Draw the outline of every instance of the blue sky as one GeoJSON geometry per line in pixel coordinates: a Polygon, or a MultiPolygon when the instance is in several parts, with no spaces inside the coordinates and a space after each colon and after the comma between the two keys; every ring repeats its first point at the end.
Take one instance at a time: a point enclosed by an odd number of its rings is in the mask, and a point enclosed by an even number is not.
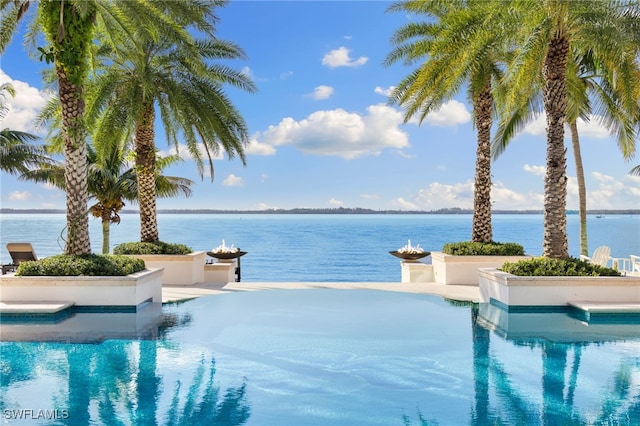
{"type": "MultiPolygon", "coordinates": [[[[373,209],[426,210],[455,207],[472,208],[476,139],[471,120],[471,109],[462,92],[419,125],[412,122],[405,124],[399,108],[387,105],[386,93],[413,69],[401,63],[387,68],[381,64],[392,47],[390,41],[394,30],[416,18],[399,13],[385,13],[388,2],[349,1],[315,2],[233,1],[219,11],[218,37],[240,44],[249,58],[230,65],[251,75],[259,90],[251,95],[229,87],[226,91],[245,118],[251,134],[246,167],[238,160],[216,159],[214,180],[200,178],[190,158],[166,172],[197,181],[191,198],[158,199],[158,208],[237,209],[364,207],[373,209]]],[[[627,175],[630,169],[640,162],[638,156],[630,162],[624,160],[613,139],[594,116],[589,124],[579,123],[587,188],[589,209],[640,208],[640,178],[627,175]]],[[[544,118],[528,126],[510,145],[505,153],[492,164],[493,184],[492,198],[495,209],[541,209],[543,205],[545,150],[544,118]]],[[[18,93],[9,103],[12,109],[0,126],[43,134],[33,127],[33,119],[48,95],[42,89],[40,71],[44,65],[28,57],[19,35],[0,60],[0,83],[11,82],[18,93]]],[[[49,187],[22,181],[3,173],[1,177],[1,201],[4,208],[65,208],[64,192],[49,187]]],[[[574,161],[567,132],[568,209],[578,209],[574,161]]],[[[166,153],[170,151],[159,128],[155,144],[166,153]]]]}

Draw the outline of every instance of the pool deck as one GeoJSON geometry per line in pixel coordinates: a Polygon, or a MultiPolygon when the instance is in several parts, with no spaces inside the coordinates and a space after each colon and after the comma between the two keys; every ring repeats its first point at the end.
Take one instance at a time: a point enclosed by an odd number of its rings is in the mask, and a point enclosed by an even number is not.
{"type": "Polygon", "coordinates": [[[346,290],[365,289],[436,295],[457,300],[479,302],[479,290],[477,286],[457,285],[446,285],[433,282],[410,283],[390,282],[230,282],[228,283],[197,283],[193,285],[181,286],[163,285],[162,294],[163,303],[181,301],[207,295],[216,295],[234,292],[247,291],[293,289],[342,289],[346,290]]]}

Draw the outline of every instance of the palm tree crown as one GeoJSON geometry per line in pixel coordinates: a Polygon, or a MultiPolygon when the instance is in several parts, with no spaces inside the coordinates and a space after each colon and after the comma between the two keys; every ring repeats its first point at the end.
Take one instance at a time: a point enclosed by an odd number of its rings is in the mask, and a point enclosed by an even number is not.
{"type": "Polygon", "coordinates": [[[396,31],[392,40],[396,46],[384,61],[388,65],[401,60],[410,63],[419,61],[417,68],[400,82],[390,95],[390,101],[404,107],[406,121],[417,114],[420,122],[430,113],[452,98],[466,85],[467,95],[473,107],[475,126],[477,130],[477,145],[474,196],[474,210],[471,241],[492,242],[491,207],[491,177],[490,132],[493,119],[494,100],[491,86],[502,78],[502,73],[499,65],[505,55],[502,45],[492,32],[484,31],[486,16],[482,2],[471,1],[427,2],[416,0],[408,0],[393,4],[388,10],[418,13],[427,17],[429,22],[410,23],[396,31]]]}
{"type": "Polygon", "coordinates": [[[244,146],[248,141],[248,132],[245,121],[222,90],[225,83],[252,92],[256,89],[248,76],[227,66],[211,63],[215,59],[232,59],[243,58],[244,54],[238,46],[211,36],[198,40],[187,38],[176,40],[163,37],[152,39],[140,32],[132,32],[133,37],[116,43],[105,41],[100,57],[102,61],[96,74],[88,108],[88,119],[97,121],[97,139],[113,138],[120,139],[132,135],[135,142],[141,225],[141,241],[159,241],[153,180],[155,165],[155,116],[159,113],[168,143],[178,149],[181,136],[202,177],[204,173],[204,158],[208,160],[210,172],[213,180],[213,158],[223,150],[230,157],[238,156],[245,163],[244,146]]]}
{"type": "MultiPolygon", "coordinates": [[[[494,8],[489,21],[491,27],[501,32],[504,40],[515,46],[515,52],[508,64],[503,86],[505,93],[500,104],[506,112],[522,108],[523,93],[527,99],[532,87],[540,87],[542,94],[542,101],[547,123],[547,158],[545,183],[543,256],[558,258],[568,257],[568,244],[566,228],[566,160],[564,142],[564,125],[568,120],[577,119],[576,113],[568,109],[570,85],[574,80],[572,52],[590,52],[597,61],[605,65],[607,69],[619,73],[614,82],[621,87],[616,90],[622,111],[633,111],[638,105],[637,75],[630,65],[637,61],[638,47],[638,29],[640,25],[640,7],[637,1],[605,1],[597,2],[582,0],[568,2],[552,0],[535,1],[527,0],[510,1],[507,13],[502,5],[490,3],[494,8]]],[[[622,124],[628,121],[615,121],[622,124]]]]}

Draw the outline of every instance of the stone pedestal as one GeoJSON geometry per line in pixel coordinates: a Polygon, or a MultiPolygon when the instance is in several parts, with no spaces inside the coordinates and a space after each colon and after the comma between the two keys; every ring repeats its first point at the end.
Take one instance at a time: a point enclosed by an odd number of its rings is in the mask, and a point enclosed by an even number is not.
{"type": "Polygon", "coordinates": [[[236,282],[236,274],[237,260],[231,260],[233,261],[218,262],[204,265],[204,281],[209,283],[214,282],[236,282]]]}
{"type": "Polygon", "coordinates": [[[432,265],[430,265],[415,261],[401,261],[401,282],[405,283],[424,282],[434,282],[434,276],[433,269],[432,265]]]}

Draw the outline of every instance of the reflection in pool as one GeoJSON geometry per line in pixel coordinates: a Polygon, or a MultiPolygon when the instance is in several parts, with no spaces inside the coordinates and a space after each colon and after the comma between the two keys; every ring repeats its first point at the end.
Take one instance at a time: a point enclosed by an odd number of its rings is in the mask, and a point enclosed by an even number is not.
{"type": "Polygon", "coordinates": [[[57,423],[84,424],[351,425],[632,424],[640,418],[640,327],[636,324],[587,324],[564,313],[507,313],[490,306],[461,306],[433,296],[378,291],[321,289],[246,292],[206,297],[161,308],[155,318],[148,314],[142,326],[134,314],[113,314],[97,322],[117,328],[133,317],[136,332],[126,331],[118,338],[104,330],[93,337],[78,325],[91,323],[94,313],[78,314],[54,324],[2,323],[0,413],[6,420],[22,415],[32,422],[53,423],[44,417],[58,415],[57,423]]]}

